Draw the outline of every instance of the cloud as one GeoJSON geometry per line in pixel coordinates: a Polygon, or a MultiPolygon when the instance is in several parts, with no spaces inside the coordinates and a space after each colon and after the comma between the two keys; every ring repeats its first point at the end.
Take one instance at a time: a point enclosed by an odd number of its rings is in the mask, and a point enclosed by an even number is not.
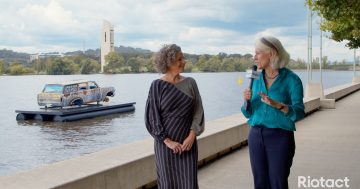
{"type": "Polygon", "coordinates": [[[20,9],[17,13],[21,20],[27,24],[28,30],[32,32],[41,32],[45,30],[50,33],[71,33],[71,31],[67,30],[69,27],[76,30],[81,29],[80,24],[77,20],[72,17],[72,12],[64,9],[57,1],[53,0],[46,5],[28,5],[25,7],[20,9]]]}
{"type": "MultiPolygon", "coordinates": [[[[188,53],[205,54],[216,54],[220,52],[245,54],[249,53],[253,54],[254,42],[257,37],[264,35],[275,35],[280,39],[293,58],[307,59],[307,11],[303,1],[297,1],[275,0],[271,1],[259,0],[210,0],[206,1],[194,0],[150,0],[138,2],[131,0],[105,0],[101,1],[89,0],[5,0],[0,6],[3,10],[0,14],[0,43],[1,47],[30,53],[39,52],[58,51],[63,52],[83,49],[84,43],[86,48],[99,48],[101,27],[104,19],[108,20],[115,26],[115,45],[138,47],[156,51],[165,43],[176,43],[182,46],[183,50],[188,53]]],[[[329,39],[324,39],[324,54],[329,53],[329,59],[352,59],[352,53],[341,43],[325,42],[329,39]]],[[[317,54],[318,43],[316,26],[314,26],[314,55],[317,54]]]]}

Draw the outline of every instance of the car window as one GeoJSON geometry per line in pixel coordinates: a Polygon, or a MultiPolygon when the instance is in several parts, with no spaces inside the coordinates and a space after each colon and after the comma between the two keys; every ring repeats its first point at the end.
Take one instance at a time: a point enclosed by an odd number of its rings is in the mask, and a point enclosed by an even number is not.
{"type": "Polygon", "coordinates": [[[46,85],[43,91],[45,93],[62,93],[63,87],[62,85],[46,85]]]}
{"type": "Polygon", "coordinates": [[[75,85],[66,85],[64,88],[64,92],[65,94],[70,93],[77,92],[78,88],[77,84],[73,84],[75,85]]]}
{"type": "Polygon", "coordinates": [[[87,83],[80,83],[78,84],[79,86],[79,90],[87,90],[87,83]]]}
{"type": "Polygon", "coordinates": [[[88,82],[89,86],[90,89],[94,89],[98,87],[95,82],[91,81],[88,82]]]}

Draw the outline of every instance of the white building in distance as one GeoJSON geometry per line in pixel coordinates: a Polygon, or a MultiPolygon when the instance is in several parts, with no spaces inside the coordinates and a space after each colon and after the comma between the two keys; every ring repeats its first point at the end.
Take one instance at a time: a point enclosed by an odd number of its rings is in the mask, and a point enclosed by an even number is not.
{"type": "Polygon", "coordinates": [[[55,52],[51,52],[49,53],[42,53],[30,54],[30,62],[31,62],[38,59],[53,57],[64,57],[64,54],[63,53],[55,52]]]}
{"type": "Polygon", "coordinates": [[[101,36],[101,71],[103,74],[104,70],[104,66],[108,65],[107,64],[105,60],[105,56],[110,52],[113,52],[114,50],[114,28],[112,24],[111,26],[111,23],[105,20],[103,22],[103,26],[101,36]]]}

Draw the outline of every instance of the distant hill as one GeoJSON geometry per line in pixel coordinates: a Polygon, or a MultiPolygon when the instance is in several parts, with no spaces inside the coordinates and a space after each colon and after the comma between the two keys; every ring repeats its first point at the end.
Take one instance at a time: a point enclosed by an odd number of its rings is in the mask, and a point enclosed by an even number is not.
{"type": "Polygon", "coordinates": [[[3,49],[1,50],[0,51],[0,60],[4,60],[2,61],[12,63],[16,62],[19,63],[24,63],[22,64],[28,63],[30,58],[30,54],[26,53],[20,53],[12,51],[12,50],[3,49]]]}
{"type": "MultiPolygon", "coordinates": [[[[118,46],[120,47],[115,47],[115,51],[121,54],[141,54],[146,55],[153,54],[153,52],[149,50],[140,48],[127,47],[123,46],[118,46]]],[[[94,50],[93,49],[89,49],[84,52],[85,55],[91,56],[100,57],[100,48],[98,48],[94,50]]],[[[63,54],[69,56],[82,55],[83,53],[83,52],[79,50],[78,51],[68,52],[67,52],[63,54]]]]}
{"type": "Polygon", "coordinates": [[[121,54],[152,54],[153,52],[149,50],[140,48],[136,48],[130,47],[118,46],[120,47],[115,47],[115,51],[121,54]]]}
{"type": "MultiPolygon", "coordinates": [[[[16,62],[25,64],[29,62],[30,58],[30,54],[28,53],[22,53],[13,51],[11,50],[4,49],[0,50],[0,60],[4,60],[3,61],[8,63],[12,63],[16,62]]],[[[126,57],[131,56],[138,55],[146,57],[150,57],[153,53],[152,51],[140,48],[127,47],[123,46],[117,46],[119,47],[115,47],[115,51],[122,55],[126,57]]],[[[64,53],[62,53],[66,56],[73,56],[84,55],[92,57],[95,59],[99,59],[100,57],[100,48],[96,48],[98,49],[89,49],[84,52],[79,50],[77,51],[72,51],[64,53]]]]}

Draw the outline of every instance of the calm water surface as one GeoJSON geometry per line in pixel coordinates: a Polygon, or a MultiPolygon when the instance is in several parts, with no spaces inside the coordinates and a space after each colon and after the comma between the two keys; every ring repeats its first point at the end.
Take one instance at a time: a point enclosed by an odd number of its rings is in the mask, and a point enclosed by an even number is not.
{"type": "MultiPolygon", "coordinates": [[[[102,75],[91,75],[43,76],[0,76],[0,88],[1,92],[0,103],[1,107],[0,112],[0,175],[8,175],[19,171],[26,170],[42,165],[97,151],[114,146],[123,144],[149,137],[143,122],[145,102],[147,97],[148,90],[152,80],[159,78],[159,74],[134,74],[102,75]],[[115,98],[110,98],[110,104],[136,102],[135,112],[112,115],[96,118],[65,123],[30,121],[19,122],[15,120],[16,115],[15,110],[38,110],[36,96],[46,83],[54,83],[77,79],[87,79],[96,81],[100,86],[114,86],[116,90],[115,98]]],[[[244,79],[244,73],[203,73],[183,74],[192,77],[197,81],[204,105],[206,121],[212,120],[233,114],[240,113],[240,107],[242,103],[242,90],[248,86],[248,80],[244,79]],[[243,78],[243,85],[237,85],[238,78],[243,78]]],[[[351,82],[353,72],[327,72],[323,73],[324,88],[327,88],[351,82]]],[[[297,72],[305,85],[307,81],[307,72],[297,72]]],[[[319,73],[313,73],[313,81],[319,82],[319,73]]]]}

